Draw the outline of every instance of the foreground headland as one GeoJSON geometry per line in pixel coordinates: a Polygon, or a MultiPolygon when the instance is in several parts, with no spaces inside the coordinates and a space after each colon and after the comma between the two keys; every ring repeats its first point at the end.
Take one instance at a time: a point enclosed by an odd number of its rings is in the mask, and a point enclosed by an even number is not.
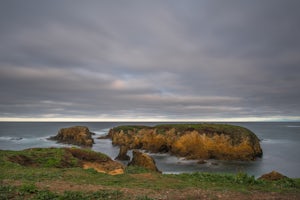
{"type": "Polygon", "coordinates": [[[19,151],[8,151],[0,150],[0,199],[101,199],[113,199],[117,200],[130,199],[134,200],[167,199],[181,200],[186,199],[300,199],[300,179],[291,179],[274,172],[263,177],[271,177],[269,181],[262,179],[257,179],[244,173],[232,174],[199,173],[171,175],[173,174],[162,174],[158,172],[134,165],[124,166],[101,153],[94,152],[86,149],[70,148],[36,148],[19,151]]]}

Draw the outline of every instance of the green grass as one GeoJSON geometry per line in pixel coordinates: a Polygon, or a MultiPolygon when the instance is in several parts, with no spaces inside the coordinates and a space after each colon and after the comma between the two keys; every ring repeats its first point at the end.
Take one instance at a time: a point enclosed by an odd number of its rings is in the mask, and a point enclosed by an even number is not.
{"type": "Polygon", "coordinates": [[[132,125],[125,125],[123,126],[118,126],[113,128],[114,131],[118,132],[122,130],[123,130],[124,133],[128,133],[128,131],[137,131],[141,129],[148,129],[153,127],[146,126],[132,125]]]}
{"type": "Polygon", "coordinates": [[[35,148],[31,149],[27,149],[22,151],[0,151],[0,155],[1,159],[4,164],[9,164],[8,161],[12,161],[21,165],[25,166],[46,167],[58,167],[56,168],[72,167],[79,166],[79,164],[78,159],[75,159],[70,153],[66,152],[66,150],[62,148],[35,148]]]}
{"type": "Polygon", "coordinates": [[[110,199],[114,200],[123,199],[123,194],[121,191],[115,190],[101,190],[94,192],[72,191],[65,191],[64,193],[60,193],[54,192],[47,190],[41,190],[36,187],[37,186],[32,185],[28,185],[24,184],[26,185],[16,186],[10,186],[0,185],[0,199],[20,199],[43,200],[105,200],[110,199]]]}
{"type": "Polygon", "coordinates": [[[163,124],[157,125],[153,127],[149,126],[128,125],[114,127],[113,130],[118,132],[119,131],[123,130],[124,132],[131,131],[137,131],[141,129],[151,129],[155,128],[159,131],[157,132],[163,133],[163,132],[171,129],[174,128],[179,132],[183,132],[189,130],[189,131],[196,130],[211,133],[218,133],[229,134],[240,133],[249,134],[252,132],[251,131],[245,128],[238,126],[226,124],[212,124],[202,123],[198,123],[196,124],[163,124]]]}

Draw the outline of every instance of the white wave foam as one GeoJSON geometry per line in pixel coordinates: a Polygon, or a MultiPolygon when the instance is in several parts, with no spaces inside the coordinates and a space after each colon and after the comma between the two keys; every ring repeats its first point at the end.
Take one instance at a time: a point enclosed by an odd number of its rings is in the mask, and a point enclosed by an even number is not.
{"type": "Polygon", "coordinates": [[[6,136],[2,136],[1,135],[0,140],[21,140],[25,138],[19,137],[12,137],[6,136]]]}
{"type": "Polygon", "coordinates": [[[288,125],[285,127],[292,128],[299,128],[300,126],[300,125],[288,125]]]}
{"type": "Polygon", "coordinates": [[[291,143],[295,141],[290,140],[282,139],[264,139],[260,142],[264,143],[273,144],[287,143],[291,143]]]}
{"type": "Polygon", "coordinates": [[[109,128],[105,128],[107,129],[102,129],[99,131],[92,131],[98,136],[104,136],[108,134],[109,130],[109,128]]]}

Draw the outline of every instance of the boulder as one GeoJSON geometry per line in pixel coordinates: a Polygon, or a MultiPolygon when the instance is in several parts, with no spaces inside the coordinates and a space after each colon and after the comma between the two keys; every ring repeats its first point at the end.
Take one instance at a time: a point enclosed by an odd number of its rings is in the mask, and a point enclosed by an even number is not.
{"type": "Polygon", "coordinates": [[[87,147],[91,147],[94,143],[94,141],[92,137],[93,133],[89,131],[89,130],[87,127],[83,126],[73,126],[75,127],[64,128],[60,129],[57,135],[53,137],[52,137],[49,139],[55,140],[62,143],[71,144],[87,147]]]}
{"type": "Polygon", "coordinates": [[[128,149],[127,146],[123,145],[121,146],[120,147],[120,148],[118,156],[114,159],[121,160],[130,160],[130,158],[127,154],[128,149]]]}
{"type": "Polygon", "coordinates": [[[108,135],[103,135],[105,136],[100,136],[96,138],[98,139],[110,139],[110,136],[108,135]]]}
{"type": "Polygon", "coordinates": [[[137,166],[142,167],[148,169],[152,171],[160,172],[157,167],[155,163],[155,160],[150,156],[137,150],[133,150],[133,157],[131,161],[128,165],[128,166],[132,165],[133,166],[137,166]]]}
{"type": "Polygon", "coordinates": [[[208,162],[205,160],[202,159],[198,160],[197,164],[206,164],[208,162]]]}
{"type": "Polygon", "coordinates": [[[258,179],[270,181],[275,181],[280,180],[285,178],[289,178],[288,177],[283,175],[278,172],[274,171],[271,172],[266,174],[264,174],[260,177],[258,179]]]}

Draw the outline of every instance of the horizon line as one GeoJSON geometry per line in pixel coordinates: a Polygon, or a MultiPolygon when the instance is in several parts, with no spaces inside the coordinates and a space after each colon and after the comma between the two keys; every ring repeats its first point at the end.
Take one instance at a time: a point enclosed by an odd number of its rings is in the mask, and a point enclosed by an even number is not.
{"type": "Polygon", "coordinates": [[[137,119],[129,118],[125,119],[115,118],[99,119],[92,118],[94,119],[88,118],[83,119],[73,118],[67,118],[69,117],[63,118],[1,118],[0,116],[0,122],[300,122],[300,117],[258,117],[226,118],[222,118],[190,119],[177,119],[155,118],[148,118],[140,119],[142,118],[137,119]]]}

